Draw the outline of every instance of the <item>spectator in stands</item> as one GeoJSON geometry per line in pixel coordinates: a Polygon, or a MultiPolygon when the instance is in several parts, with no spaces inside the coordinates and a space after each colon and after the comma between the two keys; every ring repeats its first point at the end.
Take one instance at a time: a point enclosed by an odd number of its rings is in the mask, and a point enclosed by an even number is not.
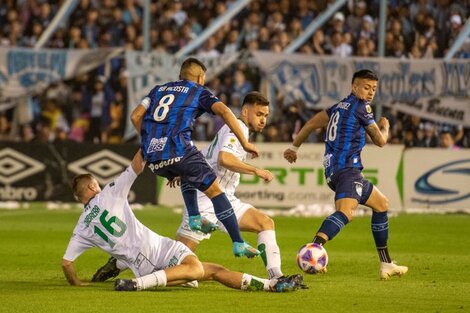
{"type": "Polygon", "coordinates": [[[459,146],[455,145],[455,141],[453,135],[448,131],[443,131],[445,132],[441,132],[439,136],[439,147],[452,150],[459,150],[460,148],[459,146]]]}
{"type": "Polygon", "coordinates": [[[437,147],[438,145],[438,139],[436,135],[435,125],[432,125],[434,124],[427,122],[429,123],[424,124],[424,137],[420,145],[424,147],[437,147]]]}

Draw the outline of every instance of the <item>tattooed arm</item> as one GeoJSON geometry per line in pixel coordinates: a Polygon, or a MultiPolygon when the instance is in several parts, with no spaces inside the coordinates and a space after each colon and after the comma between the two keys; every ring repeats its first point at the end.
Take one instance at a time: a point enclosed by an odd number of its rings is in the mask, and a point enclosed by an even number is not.
{"type": "Polygon", "coordinates": [[[371,138],[374,144],[380,147],[382,147],[387,143],[389,135],[389,127],[390,127],[388,119],[381,117],[378,123],[379,124],[373,123],[366,127],[366,131],[367,133],[371,138]]]}

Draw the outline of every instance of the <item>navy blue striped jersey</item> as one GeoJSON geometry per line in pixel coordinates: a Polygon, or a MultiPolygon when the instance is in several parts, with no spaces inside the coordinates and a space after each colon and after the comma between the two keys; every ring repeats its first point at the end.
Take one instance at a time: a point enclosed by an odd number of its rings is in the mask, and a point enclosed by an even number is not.
{"type": "Polygon", "coordinates": [[[328,123],[325,141],[326,145],[324,159],[325,175],[328,177],[340,170],[346,168],[363,168],[360,155],[365,143],[365,128],[369,125],[375,122],[372,108],[363,100],[358,99],[355,95],[351,94],[338,103],[326,110],[327,113],[330,118],[328,123]]]}
{"type": "Polygon", "coordinates": [[[144,160],[152,162],[170,159],[183,156],[185,149],[193,145],[191,136],[193,124],[197,118],[205,112],[214,114],[211,108],[213,104],[220,101],[217,97],[205,87],[189,80],[179,80],[154,87],[147,96],[143,99],[142,104],[148,106],[142,122],[141,135],[141,146],[144,156],[144,160]]]}

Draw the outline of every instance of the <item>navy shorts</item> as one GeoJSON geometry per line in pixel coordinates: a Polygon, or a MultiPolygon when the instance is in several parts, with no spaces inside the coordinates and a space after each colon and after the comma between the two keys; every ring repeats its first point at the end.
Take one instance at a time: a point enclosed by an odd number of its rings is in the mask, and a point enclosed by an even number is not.
{"type": "Polygon", "coordinates": [[[214,171],[207,162],[201,152],[194,147],[188,149],[183,156],[161,161],[151,162],[147,165],[153,173],[171,180],[177,176],[181,177],[181,183],[187,183],[198,190],[203,191],[208,189],[216,179],[217,177],[214,171]]]}
{"type": "Polygon", "coordinates": [[[357,200],[361,204],[365,204],[370,196],[373,189],[373,185],[368,180],[364,178],[360,170],[356,168],[347,168],[341,170],[327,178],[327,182],[329,187],[335,192],[335,201],[340,199],[347,198],[352,198],[357,200]]]}

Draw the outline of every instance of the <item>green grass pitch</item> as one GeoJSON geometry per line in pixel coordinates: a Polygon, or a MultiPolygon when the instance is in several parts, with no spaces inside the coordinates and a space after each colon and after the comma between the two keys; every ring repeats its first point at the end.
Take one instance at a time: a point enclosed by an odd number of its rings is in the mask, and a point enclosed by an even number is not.
{"type": "MultiPolygon", "coordinates": [[[[21,210],[0,210],[0,312],[108,312],[191,312],[420,312],[470,312],[470,215],[401,215],[390,218],[390,238],[389,243],[392,259],[410,267],[407,276],[386,281],[378,280],[378,260],[371,235],[369,217],[358,217],[341,232],[337,238],[326,245],[330,260],[327,275],[305,275],[305,281],[311,289],[282,294],[259,292],[245,292],[229,289],[215,282],[202,282],[198,289],[176,288],[166,288],[134,293],[121,293],[113,291],[113,282],[98,283],[85,287],[70,287],[61,272],[61,260],[80,211],[76,210],[48,211],[38,205],[31,209],[21,210]]],[[[323,219],[314,218],[275,217],[277,237],[281,250],[284,273],[299,273],[295,260],[296,250],[310,240],[323,219]]],[[[242,271],[265,277],[265,271],[261,259],[235,259],[231,253],[231,244],[228,236],[217,232],[210,241],[203,241],[197,253],[201,260],[219,263],[233,270],[242,271]]],[[[160,234],[173,237],[180,220],[179,216],[167,208],[158,207],[135,212],[142,222],[160,234]]],[[[107,256],[96,248],[83,254],[76,262],[76,267],[81,278],[90,279],[96,269],[107,260],[107,256]]],[[[251,244],[256,244],[256,236],[247,233],[245,237],[251,244]]],[[[122,277],[131,277],[131,272],[125,272],[122,277]]]]}

